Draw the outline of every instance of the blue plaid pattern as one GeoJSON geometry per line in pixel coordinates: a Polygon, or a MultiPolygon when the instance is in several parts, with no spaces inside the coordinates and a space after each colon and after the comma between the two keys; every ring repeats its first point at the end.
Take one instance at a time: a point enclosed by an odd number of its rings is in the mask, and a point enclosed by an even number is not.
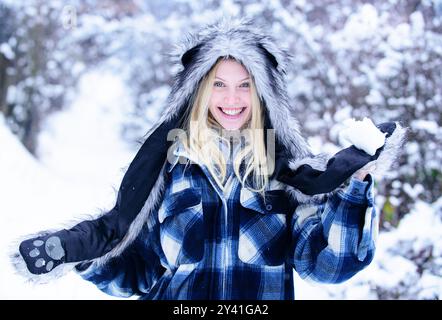
{"type": "Polygon", "coordinates": [[[272,181],[266,193],[265,201],[258,194],[243,188],[237,178],[231,174],[224,191],[218,187],[205,166],[178,163],[179,157],[191,158],[178,148],[175,152],[176,161],[166,166],[168,177],[164,198],[156,214],[152,214],[139,236],[123,254],[100,267],[92,265],[87,268],[77,268],[83,278],[92,282],[100,289],[109,294],[122,297],[138,295],[143,299],[290,299],[294,299],[293,268],[305,279],[322,282],[337,283],[347,280],[370,263],[373,258],[378,225],[373,199],[373,179],[368,175],[368,181],[351,180],[348,188],[340,190],[320,204],[297,204],[283,191],[279,182],[272,181]]]}

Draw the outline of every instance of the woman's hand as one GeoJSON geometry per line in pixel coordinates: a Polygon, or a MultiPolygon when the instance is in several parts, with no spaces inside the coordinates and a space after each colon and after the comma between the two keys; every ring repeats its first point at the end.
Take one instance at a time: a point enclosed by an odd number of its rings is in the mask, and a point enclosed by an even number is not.
{"type": "Polygon", "coordinates": [[[376,169],[376,165],[374,161],[367,163],[366,165],[357,171],[353,174],[353,177],[359,180],[364,180],[367,174],[371,173],[376,169]]]}

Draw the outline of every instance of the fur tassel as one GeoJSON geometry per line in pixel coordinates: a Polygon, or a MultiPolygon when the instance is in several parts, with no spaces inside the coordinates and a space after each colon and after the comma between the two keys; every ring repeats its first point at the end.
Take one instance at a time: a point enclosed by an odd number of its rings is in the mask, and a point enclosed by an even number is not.
{"type": "Polygon", "coordinates": [[[402,146],[403,146],[407,138],[407,129],[403,127],[396,121],[396,127],[392,135],[387,139],[383,150],[378,158],[374,163],[376,167],[372,173],[376,180],[381,180],[384,178],[389,178],[391,175],[390,169],[396,161],[400,155],[402,146]]]}
{"type": "Polygon", "coordinates": [[[98,218],[107,212],[107,211],[101,208],[99,213],[94,215],[90,214],[85,214],[69,220],[68,222],[63,224],[57,228],[46,230],[31,234],[29,234],[15,238],[8,246],[8,255],[11,263],[15,270],[15,273],[25,278],[27,282],[35,284],[44,284],[59,278],[71,271],[80,262],[66,263],[60,264],[48,273],[38,275],[30,273],[27,268],[26,264],[19,251],[19,247],[22,242],[29,239],[47,235],[63,229],[69,229],[86,220],[93,220],[98,218]]]}
{"type": "Polygon", "coordinates": [[[108,260],[114,257],[121,255],[124,250],[134,241],[148,220],[149,215],[159,206],[165,186],[164,179],[165,181],[165,171],[167,159],[160,172],[159,176],[148,197],[144,205],[133,222],[131,224],[128,231],[122,241],[114,248],[109,252],[103,256],[93,260],[94,265],[101,266],[105,264],[108,260]]]}
{"type": "Polygon", "coordinates": [[[338,188],[332,191],[332,192],[313,195],[314,196],[307,195],[303,193],[297,189],[291,186],[286,185],[285,189],[292,198],[292,199],[296,200],[299,204],[317,204],[322,203],[326,199],[334,194],[339,190],[342,188],[338,188]]]}
{"type": "Polygon", "coordinates": [[[96,219],[101,215],[107,212],[102,209],[102,213],[96,217],[89,215],[80,219],[71,220],[69,227],[65,226],[57,229],[42,231],[34,234],[30,234],[17,238],[10,244],[9,253],[10,260],[17,274],[24,277],[27,281],[36,284],[44,284],[63,276],[75,268],[75,265],[86,262],[93,262],[93,266],[102,266],[110,259],[119,255],[134,241],[145,224],[148,216],[151,212],[159,203],[164,187],[164,174],[165,166],[164,165],[161,173],[146,202],[135,220],[131,224],[127,233],[123,240],[112,250],[103,256],[89,261],[81,261],[69,263],[64,263],[56,267],[51,271],[45,274],[37,275],[30,273],[27,268],[26,264],[18,250],[20,243],[25,240],[50,234],[63,229],[69,229],[81,222],[87,220],[92,220],[96,219]]]}

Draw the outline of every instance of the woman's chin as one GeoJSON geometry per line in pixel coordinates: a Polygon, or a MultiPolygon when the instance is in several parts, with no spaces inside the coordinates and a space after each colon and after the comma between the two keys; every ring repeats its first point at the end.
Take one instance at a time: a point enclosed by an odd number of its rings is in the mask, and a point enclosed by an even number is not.
{"type": "Polygon", "coordinates": [[[226,130],[230,131],[239,130],[244,127],[245,121],[237,122],[234,123],[230,122],[218,121],[223,129],[226,130]]]}
{"type": "Polygon", "coordinates": [[[224,129],[228,131],[231,131],[240,130],[242,126],[240,127],[234,126],[236,127],[223,126],[223,130],[224,129]]]}

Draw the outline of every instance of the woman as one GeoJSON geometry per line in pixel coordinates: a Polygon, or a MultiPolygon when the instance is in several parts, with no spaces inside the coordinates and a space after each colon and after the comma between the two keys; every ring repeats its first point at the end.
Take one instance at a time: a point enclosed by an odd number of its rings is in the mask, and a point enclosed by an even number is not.
{"type": "Polygon", "coordinates": [[[124,176],[115,207],[103,216],[57,232],[44,232],[21,242],[18,253],[13,256],[15,265],[32,279],[43,280],[74,266],[84,279],[91,281],[104,291],[112,295],[127,297],[135,294],[145,299],[294,299],[293,268],[304,278],[322,282],[338,283],[348,279],[368,265],[373,258],[378,225],[373,196],[373,177],[367,166],[380,163],[386,167],[394,158],[405,134],[399,124],[389,123],[379,128],[387,133],[386,144],[372,156],[352,146],[331,157],[312,155],[290,111],[284,78],[290,55],[278,47],[273,39],[249,21],[223,20],[205,28],[201,33],[188,39],[179,61],[182,67],[175,80],[165,113],[154,127],[124,176]]]}

